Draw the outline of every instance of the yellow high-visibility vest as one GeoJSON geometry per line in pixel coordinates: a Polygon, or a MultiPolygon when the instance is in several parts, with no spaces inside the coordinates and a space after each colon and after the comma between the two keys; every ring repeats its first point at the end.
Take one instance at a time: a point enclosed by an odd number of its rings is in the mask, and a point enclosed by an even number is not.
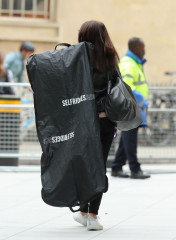
{"type": "Polygon", "coordinates": [[[127,56],[124,56],[121,60],[119,64],[120,71],[123,79],[131,88],[133,90],[139,91],[144,97],[148,99],[148,85],[142,68],[142,64],[140,64],[136,63],[133,59],[127,56]]]}

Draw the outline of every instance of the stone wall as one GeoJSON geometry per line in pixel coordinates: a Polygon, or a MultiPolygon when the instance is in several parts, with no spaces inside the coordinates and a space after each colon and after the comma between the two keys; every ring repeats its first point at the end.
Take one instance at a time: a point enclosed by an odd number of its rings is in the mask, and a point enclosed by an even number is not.
{"type": "Polygon", "coordinates": [[[77,41],[78,30],[83,22],[89,20],[98,20],[104,22],[109,32],[115,46],[121,58],[124,55],[127,48],[127,42],[130,37],[135,36],[143,38],[146,44],[146,57],[148,61],[145,67],[145,72],[150,85],[169,85],[169,78],[163,75],[166,70],[176,70],[176,32],[175,28],[176,24],[176,19],[175,15],[176,11],[176,1],[172,0],[101,0],[55,0],[55,6],[54,21],[38,20],[32,19],[0,18],[0,50],[2,50],[6,53],[10,51],[17,51],[21,41],[26,40],[31,40],[36,46],[36,53],[50,49],[58,42],[63,42],[76,43],[77,41]]]}
{"type": "Polygon", "coordinates": [[[164,75],[164,72],[168,70],[176,71],[176,16],[175,18],[176,10],[176,1],[172,0],[93,0],[86,1],[78,0],[67,0],[69,1],[62,0],[61,9],[61,17],[60,15],[61,24],[60,41],[77,41],[77,34],[80,26],[84,21],[93,19],[103,21],[107,27],[114,44],[121,57],[126,53],[128,39],[133,36],[142,37],[146,44],[146,57],[148,61],[145,67],[145,72],[150,85],[169,85],[169,78],[164,75]]]}

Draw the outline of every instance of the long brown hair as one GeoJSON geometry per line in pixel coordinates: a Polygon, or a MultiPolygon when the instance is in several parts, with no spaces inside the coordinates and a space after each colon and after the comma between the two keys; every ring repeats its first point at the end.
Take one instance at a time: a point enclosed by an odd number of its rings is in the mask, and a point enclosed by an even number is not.
{"type": "Polygon", "coordinates": [[[105,26],[102,22],[91,20],[93,21],[88,21],[82,24],[82,25],[79,31],[78,37],[78,41],[81,42],[85,41],[88,42],[92,43],[94,46],[94,59],[95,63],[94,63],[96,71],[102,72],[107,70],[114,69],[117,67],[119,61],[119,57],[117,52],[110,38],[107,30],[105,26]]]}

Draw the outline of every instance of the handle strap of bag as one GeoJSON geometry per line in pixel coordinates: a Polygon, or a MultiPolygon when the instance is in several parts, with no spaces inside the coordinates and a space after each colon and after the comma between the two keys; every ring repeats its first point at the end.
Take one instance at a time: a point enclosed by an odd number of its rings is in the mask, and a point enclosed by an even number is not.
{"type": "Polygon", "coordinates": [[[73,209],[73,207],[69,207],[69,209],[73,212],[77,212],[81,210],[80,206],[78,209],[73,209]]]}
{"type": "MultiPolygon", "coordinates": [[[[114,80],[114,77],[116,76],[112,76],[112,71],[108,71],[108,75],[106,76],[108,76],[107,89],[107,94],[109,94],[113,84],[114,80]]],[[[119,72],[119,70],[117,66],[116,71],[119,77],[120,76],[121,76],[119,72]]],[[[115,73],[115,70],[114,71],[115,73]]]]}
{"type": "Polygon", "coordinates": [[[70,47],[71,45],[67,43],[60,43],[55,46],[55,49],[56,51],[58,46],[63,46],[70,47]]]}
{"type": "MultiPolygon", "coordinates": [[[[117,73],[119,78],[120,76],[121,80],[122,78],[119,67],[117,65],[116,70],[117,73]]],[[[112,71],[108,71],[108,81],[112,81],[111,77],[110,79],[111,72],[112,71]]],[[[114,71],[115,73],[115,70],[114,71]]]]}
{"type": "Polygon", "coordinates": [[[122,78],[119,67],[116,67],[116,70],[119,76],[122,78]]]}

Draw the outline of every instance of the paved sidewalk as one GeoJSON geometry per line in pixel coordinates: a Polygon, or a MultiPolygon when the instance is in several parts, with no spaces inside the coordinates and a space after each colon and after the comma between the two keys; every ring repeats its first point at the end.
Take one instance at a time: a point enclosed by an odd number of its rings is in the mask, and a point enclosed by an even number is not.
{"type": "Polygon", "coordinates": [[[93,239],[120,240],[176,240],[176,174],[153,174],[151,179],[143,180],[124,179],[114,178],[109,175],[109,179],[110,187],[108,193],[104,194],[99,215],[102,223],[104,227],[104,231],[87,231],[86,228],[73,221],[71,212],[66,208],[57,208],[51,207],[42,202],[40,195],[41,184],[40,181],[40,174],[37,170],[36,172],[0,172],[0,240],[10,239],[11,240],[52,240],[81,239],[89,240],[93,239]]]}

